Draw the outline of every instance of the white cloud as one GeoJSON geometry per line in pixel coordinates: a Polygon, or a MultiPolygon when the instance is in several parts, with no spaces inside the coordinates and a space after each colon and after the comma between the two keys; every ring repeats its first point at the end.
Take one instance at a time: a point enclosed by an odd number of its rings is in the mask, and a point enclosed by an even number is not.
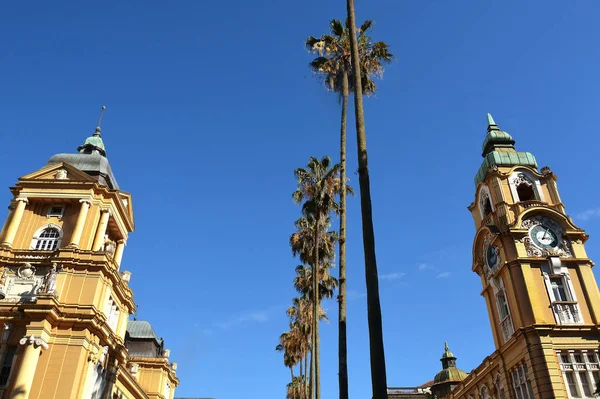
{"type": "Polygon", "coordinates": [[[448,278],[451,274],[451,272],[443,272],[436,275],[436,278],[448,278]]]}
{"type": "Polygon", "coordinates": [[[430,268],[430,266],[425,263],[422,263],[418,265],[417,268],[419,271],[423,271],[430,268]]]}
{"type": "Polygon", "coordinates": [[[579,213],[575,215],[576,218],[582,220],[588,220],[595,217],[600,217],[600,208],[592,208],[579,213]]]}
{"type": "Polygon", "coordinates": [[[407,273],[399,272],[393,272],[391,273],[385,274],[378,276],[383,280],[395,280],[403,278],[406,274],[407,273]]]}
{"type": "Polygon", "coordinates": [[[270,318],[270,310],[263,310],[261,311],[257,311],[245,313],[229,319],[225,321],[214,323],[214,327],[219,329],[226,330],[240,325],[249,322],[255,322],[262,323],[268,321],[270,318]]]}
{"type": "Polygon", "coordinates": [[[346,296],[348,301],[360,299],[366,297],[366,293],[353,290],[349,290],[346,292],[346,296]]]}

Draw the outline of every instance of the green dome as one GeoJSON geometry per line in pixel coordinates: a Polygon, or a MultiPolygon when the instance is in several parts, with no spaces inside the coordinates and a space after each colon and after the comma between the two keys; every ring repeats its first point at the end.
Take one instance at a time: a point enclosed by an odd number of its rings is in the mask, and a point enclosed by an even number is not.
{"type": "Polygon", "coordinates": [[[103,141],[101,137],[101,131],[100,127],[97,127],[95,132],[92,136],[88,137],[82,145],[77,148],[80,153],[90,153],[95,150],[99,152],[101,155],[106,156],[106,152],[105,147],[103,141]]]}
{"type": "Polygon", "coordinates": [[[449,367],[448,369],[444,369],[437,373],[434,378],[434,384],[440,384],[450,382],[461,382],[467,377],[467,373],[455,367],[449,367]]]}
{"type": "Polygon", "coordinates": [[[537,169],[537,163],[534,156],[528,152],[524,152],[516,151],[514,147],[515,142],[511,135],[506,132],[501,131],[489,113],[488,114],[488,125],[487,134],[482,146],[482,155],[484,159],[481,166],[478,171],[474,180],[476,185],[480,182],[484,181],[488,174],[488,170],[492,165],[499,166],[529,166],[537,169]]]}
{"type": "Polygon", "coordinates": [[[467,377],[467,373],[461,370],[456,367],[456,358],[449,349],[448,345],[449,344],[445,343],[445,350],[442,356],[441,360],[443,369],[435,375],[434,380],[434,385],[450,383],[458,383],[462,381],[467,377]]]}

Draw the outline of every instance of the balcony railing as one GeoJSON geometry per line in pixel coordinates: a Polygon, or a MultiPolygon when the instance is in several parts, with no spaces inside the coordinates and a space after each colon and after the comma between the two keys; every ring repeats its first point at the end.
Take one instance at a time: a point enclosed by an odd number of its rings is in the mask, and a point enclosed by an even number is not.
{"type": "Polygon", "coordinates": [[[505,342],[508,341],[513,334],[514,333],[514,329],[510,314],[503,319],[501,323],[501,327],[503,334],[505,342]]]}
{"type": "Polygon", "coordinates": [[[570,324],[581,323],[582,321],[576,302],[571,302],[566,301],[562,302],[554,302],[552,305],[555,314],[560,324],[570,324]]]}

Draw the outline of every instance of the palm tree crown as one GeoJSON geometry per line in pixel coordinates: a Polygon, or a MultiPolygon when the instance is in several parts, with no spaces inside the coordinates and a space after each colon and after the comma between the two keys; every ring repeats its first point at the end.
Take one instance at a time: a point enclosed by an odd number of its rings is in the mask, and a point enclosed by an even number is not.
{"type": "MultiPolygon", "coordinates": [[[[318,38],[311,36],[306,40],[306,47],[310,52],[320,55],[309,63],[312,70],[323,77],[326,87],[330,90],[341,94],[342,84],[342,71],[346,71],[348,75],[348,87],[350,92],[354,92],[354,73],[351,61],[350,32],[348,25],[344,26],[339,20],[334,19],[330,23],[330,34],[325,34],[318,38]]],[[[392,61],[395,57],[389,51],[389,46],[383,41],[373,42],[368,34],[373,24],[372,20],[366,20],[358,30],[357,40],[359,48],[362,90],[364,95],[373,95],[378,88],[373,78],[381,78],[384,71],[383,65],[392,61]]]]}

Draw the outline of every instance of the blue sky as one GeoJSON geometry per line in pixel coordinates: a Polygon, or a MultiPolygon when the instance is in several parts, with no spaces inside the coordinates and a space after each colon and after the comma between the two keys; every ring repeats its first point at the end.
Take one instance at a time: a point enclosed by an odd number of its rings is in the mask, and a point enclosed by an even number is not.
{"type": "MultiPolygon", "coordinates": [[[[284,398],[289,375],[274,348],[287,323],[284,311],[293,296],[292,280],[295,266],[287,241],[300,210],[292,204],[293,169],[305,164],[309,156],[338,155],[339,106],[334,95],[326,93],[307,68],[310,57],[302,47],[305,37],[326,32],[330,18],[345,18],[345,1],[306,0],[302,3],[270,0],[205,2],[187,1],[150,1],[88,2],[10,2],[0,6],[0,133],[2,137],[0,187],[8,187],[19,177],[40,168],[53,153],[74,151],[95,128],[100,105],[108,105],[102,129],[108,156],[121,188],[133,194],[137,230],[130,237],[122,267],[133,272],[131,282],[139,308],[138,318],[149,320],[171,350],[181,382],[176,395],[234,399],[243,394],[268,399],[284,398]]],[[[375,19],[373,38],[387,41],[398,60],[388,67],[378,95],[365,103],[388,381],[391,386],[417,385],[431,379],[440,368],[439,358],[447,339],[461,369],[472,370],[494,348],[478,277],[470,271],[474,226],[467,208],[474,198],[473,178],[481,162],[481,145],[486,133],[486,112],[491,112],[499,126],[513,135],[519,150],[533,152],[541,166],[550,165],[559,177],[559,189],[570,216],[592,236],[587,246],[591,258],[600,257],[600,193],[595,176],[597,166],[600,49],[597,1],[357,0],[357,20],[375,19]]],[[[364,399],[371,394],[359,200],[355,197],[348,204],[349,373],[351,397],[364,399]]],[[[325,398],[337,397],[337,303],[326,303],[331,323],[322,326],[322,391],[325,398]]],[[[351,183],[357,187],[355,138],[351,128],[348,147],[351,183]]],[[[7,188],[2,199],[7,206],[11,197],[7,188]]]]}

